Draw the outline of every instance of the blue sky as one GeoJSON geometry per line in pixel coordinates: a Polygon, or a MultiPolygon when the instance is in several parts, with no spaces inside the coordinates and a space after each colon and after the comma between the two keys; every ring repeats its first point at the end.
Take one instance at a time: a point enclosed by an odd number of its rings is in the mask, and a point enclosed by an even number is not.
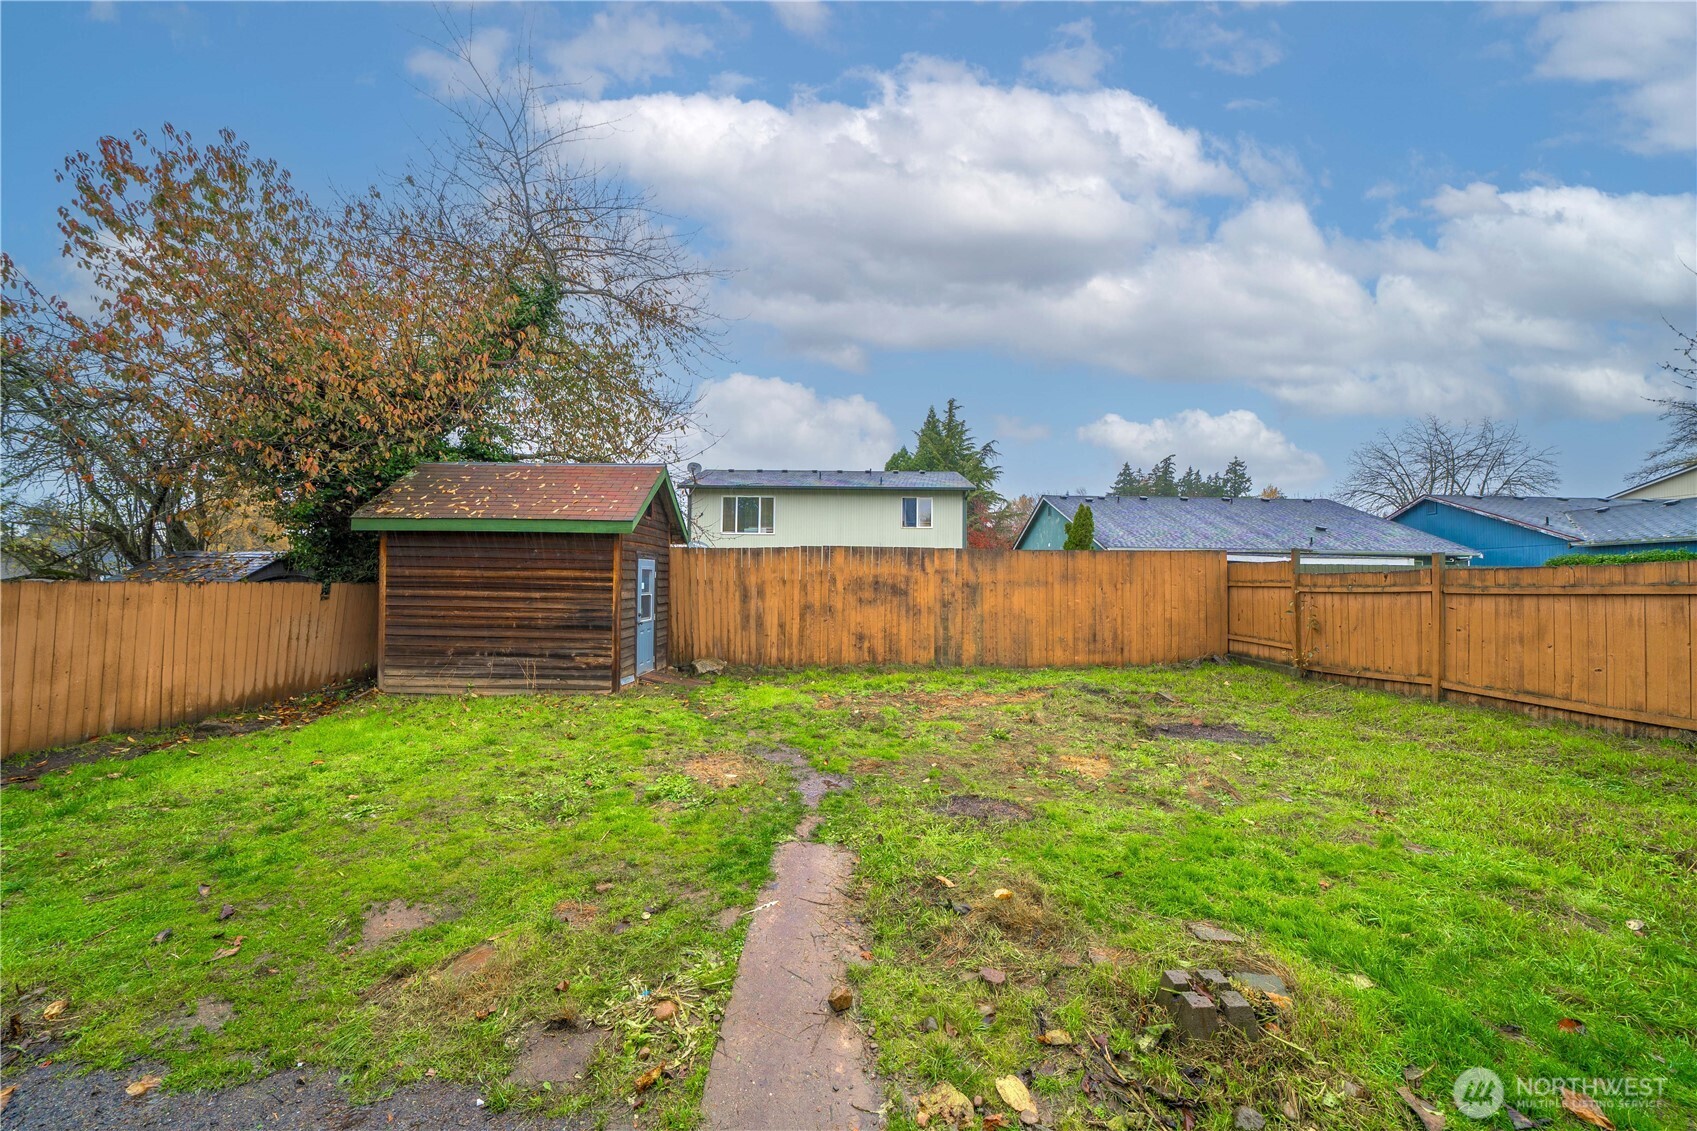
{"type": "MultiPolygon", "coordinates": [[[[1241,453],[1258,479],[1300,494],[1326,491],[1359,438],[1414,413],[1506,416],[1562,453],[1566,490],[1587,494],[1616,490],[1662,431],[1650,404],[1675,341],[1661,320],[1697,326],[1697,187],[1697,6],[859,4],[459,7],[479,50],[499,66],[522,32],[569,92],[556,111],[606,123],[581,154],[645,187],[725,279],[714,298],[726,321],[724,356],[701,373],[704,462],[720,466],[873,466],[916,425],[928,404],[959,397],[978,431],[1002,442],[1005,491],[1103,490],[1122,460],[1145,465],[1167,453],[1208,468],[1241,453]]],[[[76,293],[57,265],[57,162],[103,135],[171,122],[203,136],[228,125],[316,194],[361,186],[397,168],[445,123],[429,94],[453,69],[431,44],[443,34],[436,10],[403,4],[7,5],[0,9],[0,239],[37,280],[76,293]]]]}

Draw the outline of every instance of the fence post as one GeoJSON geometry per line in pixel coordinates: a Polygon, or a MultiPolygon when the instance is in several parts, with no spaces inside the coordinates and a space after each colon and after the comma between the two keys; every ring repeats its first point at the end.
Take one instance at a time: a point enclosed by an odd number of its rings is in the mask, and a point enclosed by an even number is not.
{"type": "Polygon", "coordinates": [[[1293,663],[1299,674],[1303,674],[1305,665],[1305,654],[1303,648],[1303,613],[1299,580],[1300,576],[1300,549],[1292,549],[1290,554],[1293,625],[1292,639],[1293,663]]]}
{"type": "Polygon", "coordinates": [[[1431,588],[1432,598],[1431,621],[1431,698],[1435,701],[1441,699],[1442,691],[1444,648],[1443,624],[1444,620],[1444,555],[1435,552],[1431,557],[1431,588]]]}

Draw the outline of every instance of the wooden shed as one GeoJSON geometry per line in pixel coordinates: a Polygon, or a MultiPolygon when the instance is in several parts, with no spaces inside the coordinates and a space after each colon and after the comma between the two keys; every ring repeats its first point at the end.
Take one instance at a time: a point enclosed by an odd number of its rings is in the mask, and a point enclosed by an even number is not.
{"type": "Polygon", "coordinates": [[[388,691],[430,693],[548,691],[611,691],[668,662],[669,545],[686,541],[680,510],[666,469],[658,465],[435,463],[421,465],[354,514],[353,528],[380,534],[378,686],[388,691]]]}

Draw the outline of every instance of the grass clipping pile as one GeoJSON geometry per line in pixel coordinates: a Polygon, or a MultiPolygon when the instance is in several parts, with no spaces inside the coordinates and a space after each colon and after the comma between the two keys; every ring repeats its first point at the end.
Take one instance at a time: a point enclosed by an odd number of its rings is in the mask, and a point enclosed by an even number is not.
{"type": "Polygon", "coordinates": [[[595,1025],[618,1034],[630,1074],[629,1100],[635,1110],[644,1106],[645,1094],[663,1080],[675,1080],[690,1073],[703,1050],[709,1050],[723,1016],[735,975],[735,967],[714,953],[697,954],[688,968],[651,986],[633,977],[591,1017],[595,1025]]]}

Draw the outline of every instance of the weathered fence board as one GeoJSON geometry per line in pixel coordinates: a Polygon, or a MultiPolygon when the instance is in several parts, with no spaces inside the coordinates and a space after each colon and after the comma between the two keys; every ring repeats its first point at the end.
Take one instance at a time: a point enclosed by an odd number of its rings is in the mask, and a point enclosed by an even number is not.
{"type": "Polygon", "coordinates": [[[1697,730],[1697,562],[1670,562],[1615,566],[1450,569],[1336,574],[1293,573],[1291,563],[1232,563],[1228,569],[1230,649],[1238,655],[1287,663],[1316,674],[1410,689],[1424,687],[1430,695],[1526,704],[1547,710],[1662,727],[1697,730]]]}
{"type": "Polygon", "coordinates": [[[1224,556],[1208,552],[1074,554],[890,548],[828,547],[743,550],[672,549],[674,662],[714,656],[736,664],[788,667],[884,663],[947,666],[1056,667],[1174,662],[1226,651],[1224,556]]]}
{"type": "Polygon", "coordinates": [[[372,585],[337,585],[322,599],[318,585],[306,583],[147,583],[15,582],[0,585],[0,645],[4,650],[4,753],[34,750],[121,730],[155,728],[313,689],[372,669],[376,649],[376,599],[372,585]]]}

